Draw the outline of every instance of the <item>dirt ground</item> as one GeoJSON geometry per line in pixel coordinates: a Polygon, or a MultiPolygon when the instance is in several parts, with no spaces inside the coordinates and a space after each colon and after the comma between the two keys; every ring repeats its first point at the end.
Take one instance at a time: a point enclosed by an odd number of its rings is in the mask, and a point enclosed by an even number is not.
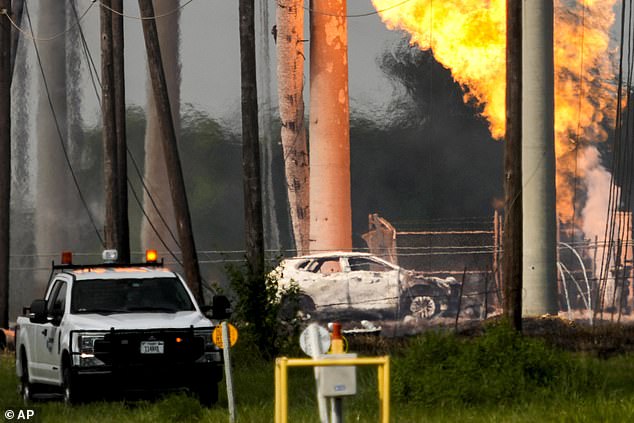
{"type": "MultiPolygon", "coordinates": [[[[572,316],[575,320],[569,320],[570,314],[561,312],[559,316],[546,316],[535,318],[524,318],[522,331],[524,335],[542,339],[551,345],[569,351],[586,353],[601,358],[608,358],[615,355],[634,352],[634,318],[624,315],[619,322],[616,316],[612,320],[610,315],[604,315],[602,319],[595,319],[593,323],[585,313],[576,313],[572,316]]],[[[372,322],[381,328],[380,332],[369,334],[348,334],[349,342],[355,351],[378,354],[389,353],[391,348],[403,343],[411,336],[431,330],[454,332],[462,336],[469,337],[478,336],[486,325],[499,321],[501,317],[498,312],[486,320],[472,319],[460,320],[456,326],[455,318],[440,317],[427,321],[406,322],[400,321],[372,322]]]]}

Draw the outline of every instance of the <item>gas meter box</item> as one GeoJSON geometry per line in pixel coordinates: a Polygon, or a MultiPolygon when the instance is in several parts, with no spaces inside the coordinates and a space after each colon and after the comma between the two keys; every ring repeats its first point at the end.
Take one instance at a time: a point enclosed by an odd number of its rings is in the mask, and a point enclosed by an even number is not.
{"type": "MultiPolygon", "coordinates": [[[[356,366],[331,366],[327,367],[318,367],[319,390],[320,394],[326,397],[339,397],[356,395],[356,366]]],[[[320,356],[321,359],[353,359],[357,358],[357,354],[328,354],[320,356]]]]}

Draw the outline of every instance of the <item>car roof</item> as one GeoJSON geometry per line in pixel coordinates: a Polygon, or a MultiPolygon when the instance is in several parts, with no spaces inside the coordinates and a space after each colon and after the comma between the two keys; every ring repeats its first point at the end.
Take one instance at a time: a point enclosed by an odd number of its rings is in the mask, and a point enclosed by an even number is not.
{"type": "Polygon", "coordinates": [[[175,273],[167,268],[155,267],[132,266],[118,267],[96,267],[91,267],[68,269],[62,270],[63,273],[71,274],[78,280],[103,279],[142,278],[175,277],[175,273]]]}

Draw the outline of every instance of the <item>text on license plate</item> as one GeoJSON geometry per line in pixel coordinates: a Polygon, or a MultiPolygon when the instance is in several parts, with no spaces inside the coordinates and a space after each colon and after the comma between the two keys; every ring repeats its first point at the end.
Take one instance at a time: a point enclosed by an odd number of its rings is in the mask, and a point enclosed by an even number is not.
{"type": "Polygon", "coordinates": [[[140,344],[140,350],[141,354],[164,354],[164,341],[142,341],[140,344]]]}

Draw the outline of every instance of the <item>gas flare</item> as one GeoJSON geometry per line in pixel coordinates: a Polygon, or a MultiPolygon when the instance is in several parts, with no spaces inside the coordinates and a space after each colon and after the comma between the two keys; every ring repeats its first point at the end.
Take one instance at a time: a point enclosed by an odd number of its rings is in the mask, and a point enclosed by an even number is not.
{"type": "MultiPolygon", "coordinates": [[[[584,149],[607,138],[606,125],[613,124],[616,107],[616,88],[613,82],[615,71],[610,44],[609,33],[615,18],[614,6],[617,0],[556,0],[554,22],[555,100],[555,129],[557,168],[557,207],[560,220],[570,223],[575,213],[575,177],[583,181],[577,188],[587,188],[591,175],[578,158],[584,149]]],[[[389,29],[406,31],[410,37],[410,43],[424,50],[431,50],[436,60],[451,70],[453,77],[464,89],[464,102],[476,102],[481,109],[482,116],[487,119],[492,137],[502,139],[505,129],[505,86],[506,0],[414,0],[395,6],[394,0],[372,0],[383,21],[389,29]]]]}

